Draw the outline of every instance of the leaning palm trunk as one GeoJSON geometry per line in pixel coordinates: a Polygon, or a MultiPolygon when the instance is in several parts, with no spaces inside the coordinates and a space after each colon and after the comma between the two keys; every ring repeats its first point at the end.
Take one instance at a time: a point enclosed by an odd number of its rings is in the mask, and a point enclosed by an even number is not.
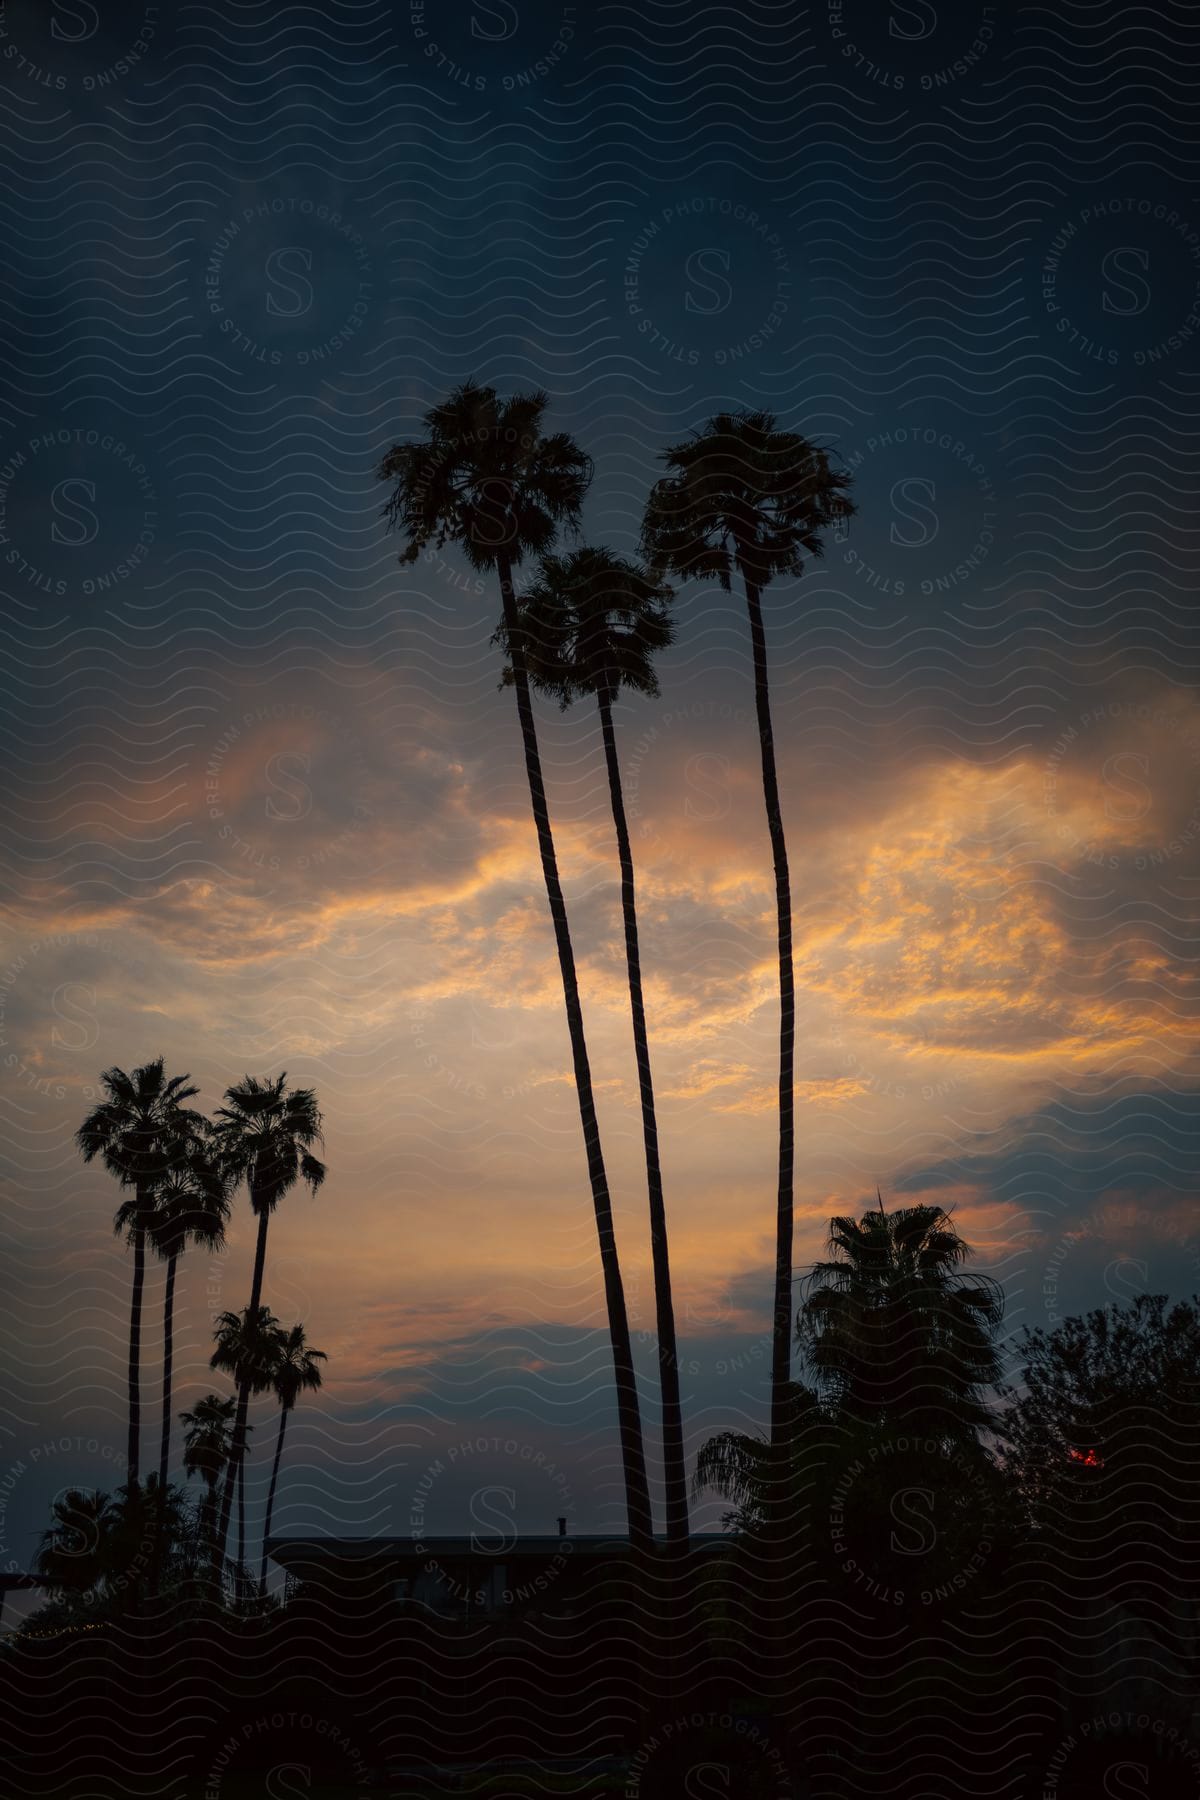
{"type": "MultiPolygon", "coordinates": [[[[770,707],[766,645],[759,589],[743,570],[752,641],[757,721],[760,739],[763,788],[773,858],[777,908],[780,1006],[779,1140],[776,1266],[774,1294],[771,1396],[771,1444],[782,1462],[789,1426],[789,1391],[791,1370],[794,1141],[795,990],[793,960],[790,878],[780,803],[770,707]]],[[[782,1480],[782,1471],[777,1468],[776,1478],[782,1480]]]]}
{"type": "Polygon", "coordinates": [[[132,1485],[139,1481],[140,1433],[140,1355],[141,1321],[145,1276],[145,1233],[140,1226],[133,1233],[134,1264],[131,1305],[128,1366],[128,1414],[127,1481],[132,1485]]]}
{"type": "Polygon", "coordinates": [[[266,1506],[259,1585],[261,1597],[265,1598],[267,1589],[267,1564],[272,1518],[289,1408],[281,1407],[280,1424],[266,1506]]]}
{"type": "Polygon", "coordinates": [[[667,1539],[685,1547],[688,1541],[688,1503],[677,1346],[669,1258],[666,1214],[659,1153],[658,1132],[641,973],[634,870],[613,722],[611,695],[601,690],[598,701],[621,874],[621,892],[631,1010],[637,1067],[647,1176],[660,1376],[667,1539]]]}
{"type": "MultiPolygon", "coordinates": [[[[214,1562],[218,1569],[224,1557],[232,1513],[233,1502],[245,1451],[251,1382],[247,1372],[239,1384],[238,1407],[222,1499],[220,1516],[214,1542],[214,1562]]],[[[258,1322],[265,1266],[265,1254],[269,1214],[263,1209],[259,1214],[259,1226],[250,1302],[247,1310],[252,1332],[258,1322]]]]}
{"type": "Polygon", "coordinates": [[[543,873],[556,941],[598,1237],[613,1358],[630,1539],[634,1549],[649,1550],[653,1541],[643,1438],[629,1324],[613,1224],[611,1201],[602,1153],[573,950],[548,811],[510,560],[501,556],[498,566],[531,802],[537,832],[543,873]]]}

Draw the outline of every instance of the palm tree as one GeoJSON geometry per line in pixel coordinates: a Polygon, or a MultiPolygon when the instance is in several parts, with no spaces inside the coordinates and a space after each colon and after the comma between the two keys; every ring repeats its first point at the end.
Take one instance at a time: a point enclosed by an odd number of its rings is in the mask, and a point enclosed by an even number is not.
{"type": "Polygon", "coordinates": [[[280,1404],[280,1423],[266,1508],[260,1575],[260,1591],[265,1597],[267,1578],[267,1550],[287,1420],[303,1391],[318,1391],[322,1384],[322,1374],[318,1364],[327,1360],[326,1354],[307,1345],[302,1324],[298,1323],[288,1330],[279,1332],[276,1342],[276,1355],[271,1370],[271,1387],[280,1404]]]}
{"type": "MultiPolygon", "coordinates": [[[[872,1431],[927,1444],[936,1439],[957,1452],[978,1447],[978,1432],[996,1424],[984,1397],[1000,1378],[1000,1363],[995,1336],[1003,1315],[1004,1293],[994,1281],[960,1269],[972,1252],[942,1208],[923,1205],[886,1212],[880,1195],[877,1207],[858,1220],[844,1216],[830,1220],[829,1259],[813,1265],[797,1324],[797,1338],[815,1386],[793,1384],[789,1395],[788,1482],[798,1495],[839,1444],[869,1442],[872,1431]]],[[[726,1521],[751,1532],[770,1520],[772,1444],[749,1434],[727,1431],[708,1439],[697,1456],[694,1492],[711,1489],[733,1503],[726,1521]]]]}
{"type": "Polygon", "coordinates": [[[220,1526],[220,1552],[223,1557],[229,1522],[233,1485],[237,1481],[238,1511],[238,1567],[244,1565],[245,1537],[244,1463],[250,1426],[246,1418],[250,1398],[270,1390],[280,1334],[279,1322],[268,1308],[260,1305],[252,1312],[249,1307],[241,1314],[225,1311],[214,1319],[216,1346],[210,1359],[210,1367],[232,1375],[238,1389],[234,1431],[226,1466],[226,1483],[220,1526]],[[235,1465],[234,1458],[237,1453],[239,1425],[241,1434],[241,1455],[235,1465]]]}
{"type": "Polygon", "coordinates": [[[128,1481],[135,1484],[139,1477],[140,1427],[140,1345],[147,1231],[153,1217],[158,1187],[179,1162],[183,1146],[200,1142],[207,1122],[182,1104],[199,1092],[186,1075],[166,1078],[162,1057],[128,1073],[114,1066],[99,1077],[106,1098],[88,1115],[76,1133],[76,1143],[86,1163],[99,1156],[108,1172],[133,1193],[132,1208],[124,1202],[115,1216],[114,1229],[134,1250],[134,1264],[128,1366],[128,1481]]]}
{"type": "Polygon", "coordinates": [[[105,1567],[105,1541],[113,1519],[112,1501],[108,1495],[98,1490],[70,1489],[52,1504],[52,1524],[42,1535],[34,1560],[34,1571],[50,1590],[59,1594],[81,1594],[93,1588],[100,1579],[105,1567]]]}
{"type": "Polygon", "coordinates": [[[237,1394],[225,1397],[209,1392],[192,1409],[178,1415],[184,1430],[184,1468],[189,1479],[198,1473],[207,1491],[201,1509],[201,1537],[211,1542],[217,1514],[217,1494],[220,1478],[228,1463],[237,1404],[237,1394]]]}
{"type": "Polygon", "coordinates": [[[789,1433],[788,1409],[791,1385],[795,1011],[790,877],[778,787],[761,598],[763,588],[777,575],[800,575],[805,557],[822,555],[824,530],[850,516],[849,475],[832,467],[827,452],[799,434],[779,430],[773,414],[762,410],[718,414],[688,441],[667,448],[662,459],[670,472],[653,487],[644,522],[643,546],[653,569],[685,578],[715,578],[728,593],[735,569],[743,582],[750,624],[764,795],[775,875],[780,998],[779,1146],[771,1401],[771,1442],[782,1450],[789,1433]]]}
{"type": "Polygon", "coordinates": [[[144,1482],[125,1482],[112,1497],[98,1491],[70,1490],[53,1504],[51,1527],[42,1534],[34,1568],[49,1589],[59,1595],[77,1597],[98,1591],[106,1606],[123,1613],[135,1612],[158,1559],[160,1534],[175,1568],[187,1553],[180,1491],[172,1487],[161,1493],[154,1473],[144,1482]]]}
{"type": "MultiPolygon", "coordinates": [[[[583,548],[564,556],[548,556],[542,560],[539,580],[522,596],[518,615],[530,680],[535,688],[557,700],[564,710],[579,696],[593,695],[598,705],[619,858],[627,969],[646,1161],[660,1371],[667,1539],[686,1546],[688,1535],[688,1503],[678,1359],[658,1133],[641,971],[633,857],[625,809],[613,718],[613,705],[622,687],[653,697],[661,692],[651,659],[673,641],[674,631],[667,609],[672,591],[627,560],[601,548],[583,548]]],[[[508,651],[508,631],[503,621],[495,638],[508,651]]],[[[512,664],[505,671],[505,684],[513,682],[512,664]]]]}
{"type": "Polygon", "coordinates": [[[390,525],[407,535],[401,563],[414,563],[431,542],[439,548],[455,539],[474,568],[496,572],[500,587],[532,809],[557,950],[605,1289],[631,1543],[645,1551],[653,1541],[640,1413],[629,1325],[596,1110],[573,950],[547,803],[514,583],[514,569],[527,556],[548,553],[560,524],[576,528],[592,465],[567,434],[542,435],[548,397],[540,391],[500,400],[493,389],[468,382],[426,414],[427,439],[393,446],[379,463],[378,476],[394,485],[385,513],[390,525]]]}
{"type": "Polygon", "coordinates": [[[947,1441],[962,1441],[992,1422],[983,1397],[1001,1376],[995,1335],[1004,1314],[1004,1291],[988,1277],[964,1273],[960,1266],[972,1252],[942,1207],[921,1205],[886,1212],[880,1195],[877,1209],[865,1213],[860,1221],[848,1216],[831,1219],[828,1260],[813,1265],[797,1331],[818,1385],[850,1424],[872,1426],[896,1423],[905,1431],[947,1441]]]}
{"type": "MultiPolygon", "coordinates": [[[[226,1105],[216,1112],[214,1129],[221,1168],[232,1181],[246,1180],[258,1231],[250,1300],[246,1311],[247,1331],[253,1333],[260,1308],[269,1218],[284,1195],[302,1180],[314,1194],[324,1181],[326,1166],[312,1154],[312,1146],[322,1143],[322,1118],[312,1089],[288,1089],[286,1071],[270,1082],[248,1076],[225,1092],[226,1105]]],[[[235,1488],[245,1451],[246,1422],[250,1395],[250,1385],[239,1380],[239,1403],[217,1534],[218,1557],[224,1554],[235,1488]]]]}
{"type": "MultiPolygon", "coordinates": [[[[167,1264],[164,1303],[163,1395],[159,1466],[159,1492],[166,1493],[170,1450],[174,1301],[178,1260],[190,1243],[213,1252],[222,1245],[230,1209],[226,1183],[215,1163],[198,1142],[179,1145],[178,1161],[169,1168],[155,1188],[153,1208],[142,1225],[146,1243],[167,1264]]],[[[129,1199],[118,1211],[118,1229],[132,1230],[137,1223],[138,1201],[129,1199]]]]}

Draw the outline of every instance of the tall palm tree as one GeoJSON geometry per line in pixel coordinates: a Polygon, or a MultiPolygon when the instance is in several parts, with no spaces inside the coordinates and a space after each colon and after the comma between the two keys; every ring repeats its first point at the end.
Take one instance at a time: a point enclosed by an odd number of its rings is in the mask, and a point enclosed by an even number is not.
{"type": "MultiPolygon", "coordinates": [[[[622,687],[652,697],[661,691],[652,658],[673,641],[674,630],[667,610],[672,590],[630,562],[605,549],[585,547],[566,555],[543,558],[539,578],[521,597],[518,613],[529,676],[534,687],[557,700],[564,710],[579,696],[594,696],[598,706],[619,859],[627,968],[647,1174],[661,1395],[667,1535],[673,1543],[687,1545],[688,1503],[677,1346],[659,1143],[641,970],[634,869],[613,720],[613,706],[622,687]]],[[[508,630],[502,621],[495,638],[508,651],[508,630]]],[[[514,677],[510,663],[503,678],[510,685],[514,677]]]]}
{"type": "Polygon", "coordinates": [[[688,441],[668,447],[662,458],[669,472],[652,490],[643,527],[643,547],[653,568],[685,578],[714,578],[729,592],[735,570],[742,579],[750,623],[764,795],[775,875],[780,999],[779,1144],[771,1402],[771,1441],[782,1451],[788,1437],[791,1382],[794,1138],[795,995],[790,877],[779,793],[770,703],[762,592],[774,577],[801,574],[805,558],[822,555],[825,529],[847,518],[854,508],[847,497],[850,475],[831,466],[828,453],[799,434],[779,430],[774,415],[762,410],[717,414],[688,441]]]}
{"type": "Polygon", "coordinates": [[[547,803],[514,583],[514,570],[525,557],[549,552],[559,526],[577,527],[592,466],[567,434],[542,435],[548,397],[540,391],[500,400],[493,389],[468,382],[426,415],[427,438],[393,446],[379,463],[378,477],[393,484],[385,516],[408,539],[400,562],[413,564],[431,543],[440,548],[453,538],[476,569],[495,572],[500,587],[531,802],[559,962],[602,1269],[612,1351],[630,1537],[637,1549],[650,1550],[652,1529],[640,1413],[627,1310],[615,1236],[608,1180],[602,1151],[574,955],[547,803]]]}
{"type": "Polygon", "coordinates": [[[260,1305],[240,1314],[224,1311],[214,1321],[216,1346],[210,1358],[210,1367],[231,1375],[238,1388],[234,1430],[226,1466],[226,1483],[219,1529],[220,1554],[224,1553],[235,1481],[238,1500],[238,1567],[244,1564],[245,1532],[244,1466],[249,1432],[253,1429],[247,1419],[250,1398],[266,1392],[271,1388],[273,1367],[278,1353],[279,1322],[267,1307],[260,1305]]]}
{"type": "Polygon", "coordinates": [[[259,1590],[265,1595],[267,1579],[267,1550],[287,1420],[303,1391],[315,1392],[322,1386],[322,1374],[318,1364],[327,1360],[326,1354],[309,1346],[306,1342],[303,1325],[299,1323],[279,1333],[276,1340],[276,1355],[271,1370],[271,1388],[280,1404],[280,1422],[265,1515],[259,1590]]]}
{"type": "Polygon", "coordinates": [[[123,1188],[132,1190],[132,1208],[123,1202],[113,1222],[116,1235],[125,1237],[134,1254],[128,1365],[128,1482],[139,1480],[140,1432],[140,1348],[147,1231],[153,1217],[158,1187],[179,1163],[182,1146],[201,1142],[207,1125],[201,1115],[183,1104],[198,1093],[187,1075],[167,1078],[162,1057],[128,1072],[113,1066],[99,1077],[106,1098],[90,1112],[76,1133],[76,1144],[86,1163],[98,1157],[123,1188]]]}
{"type": "Polygon", "coordinates": [[[850,1424],[870,1426],[891,1424],[929,1439],[960,1440],[989,1425],[991,1416],[983,1398],[1001,1376],[995,1335],[1004,1314],[1004,1291],[990,1278],[961,1271],[971,1251],[942,1207],[923,1205],[886,1211],[880,1196],[877,1211],[830,1220],[829,1259],[813,1265],[797,1331],[818,1385],[850,1424]]]}
{"type": "MultiPolygon", "coordinates": [[[[165,1262],[163,1387],[159,1466],[159,1493],[166,1493],[170,1448],[173,1365],[173,1315],[178,1260],[190,1243],[211,1252],[222,1246],[230,1210],[227,1185],[215,1161],[198,1140],[179,1145],[177,1159],[155,1187],[153,1207],[143,1224],[145,1243],[165,1262]]],[[[117,1214],[118,1229],[133,1230],[138,1220],[138,1202],[128,1199],[117,1214]]]]}
{"type": "Polygon", "coordinates": [[[221,1396],[210,1392],[197,1402],[193,1408],[178,1415],[184,1430],[184,1467],[187,1476],[200,1475],[206,1490],[201,1509],[201,1538],[211,1543],[217,1515],[217,1494],[221,1476],[228,1464],[238,1395],[221,1396]]]}
{"type": "MultiPolygon", "coordinates": [[[[282,1198],[301,1180],[315,1193],[325,1179],[326,1167],[311,1151],[322,1142],[322,1118],[312,1089],[288,1089],[285,1071],[274,1080],[261,1081],[249,1075],[225,1092],[226,1105],[215,1114],[214,1129],[221,1169],[232,1181],[246,1179],[252,1208],[259,1224],[249,1306],[246,1310],[247,1330],[253,1334],[260,1309],[269,1219],[282,1198]]],[[[246,1422],[250,1395],[250,1385],[239,1380],[239,1403],[217,1534],[218,1556],[224,1553],[235,1489],[245,1451],[246,1422]]]]}

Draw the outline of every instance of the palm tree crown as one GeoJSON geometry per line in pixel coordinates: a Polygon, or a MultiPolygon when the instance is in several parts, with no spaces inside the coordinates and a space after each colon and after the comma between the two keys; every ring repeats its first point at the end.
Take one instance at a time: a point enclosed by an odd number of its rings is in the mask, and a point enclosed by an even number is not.
{"type": "Polygon", "coordinates": [[[798,1336],[818,1384],[848,1418],[869,1425],[902,1418],[906,1426],[943,1437],[957,1437],[985,1426],[990,1418],[982,1397],[1000,1378],[995,1333],[1003,1317],[1003,1291],[991,1279],[960,1270],[971,1251],[941,1207],[922,1205],[885,1212],[881,1199],[878,1210],[830,1221],[829,1258],[814,1265],[798,1325],[798,1336]]]}
{"type": "Polygon", "coordinates": [[[848,518],[855,509],[847,494],[852,477],[831,465],[829,453],[799,434],[779,430],[774,415],[764,410],[717,414],[700,433],[662,453],[670,473],[654,486],[645,519],[642,544],[653,567],[687,577],[712,577],[728,592],[734,568],[759,589],[777,575],[800,575],[806,557],[822,556],[824,530],[848,518]]]}
{"type": "MultiPolygon", "coordinates": [[[[168,1171],[156,1188],[154,1207],[146,1226],[148,1244],[163,1261],[181,1255],[189,1245],[215,1252],[223,1245],[230,1212],[230,1200],[228,1186],[215,1162],[206,1158],[191,1156],[168,1171]]],[[[126,1202],[120,1211],[128,1213],[132,1203],[126,1202]]]]}
{"type": "MultiPolygon", "coordinates": [[[[76,1144],[85,1162],[99,1158],[108,1172],[126,1187],[142,1188],[146,1193],[176,1167],[188,1146],[201,1140],[207,1123],[200,1114],[183,1104],[199,1092],[187,1075],[166,1078],[163,1057],[127,1072],[115,1066],[103,1072],[100,1079],[106,1097],[86,1118],[76,1133],[76,1144]]],[[[117,1235],[128,1233],[130,1222],[118,1214],[117,1235]]]]}
{"type": "Polygon", "coordinates": [[[306,1340],[303,1324],[298,1323],[289,1329],[279,1331],[275,1341],[275,1357],[271,1367],[271,1387],[284,1410],[293,1410],[302,1392],[318,1390],[322,1384],[322,1374],[318,1364],[328,1360],[326,1354],[309,1346],[306,1340]]]}
{"type": "Polygon", "coordinates": [[[193,1408],[178,1415],[184,1430],[184,1466],[187,1477],[199,1474],[210,1494],[214,1492],[228,1460],[237,1405],[237,1395],[223,1397],[212,1392],[196,1402],[193,1408]]]}
{"type": "Polygon", "coordinates": [[[413,564],[430,543],[441,549],[451,539],[460,544],[473,567],[487,571],[550,550],[560,524],[575,525],[592,472],[591,462],[565,433],[543,435],[542,426],[549,399],[541,390],[501,400],[494,389],[467,381],[425,415],[426,439],[394,445],[380,461],[377,475],[394,486],[384,512],[390,525],[408,538],[400,561],[413,564]]]}
{"type": "Polygon", "coordinates": [[[268,1308],[259,1305],[252,1321],[249,1307],[242,1314],[224,1310],[214,1321],[216,1346],[210,1358],[210,1367],[228,1374],[240,1385],[245,1384],[252,1394],[261,1394],[271,1389],[281,1334],[278,1320],[268,1308]]]}
{"type": "MultiPolygon", "coordinates": [[[[544,557],[538,579],[520,598],[519,613],[522,641],[531,683],[566,709],[575,698],[588,695],[614,700],[621,687],[654,698],[661,691],[652,658],[674,641],[674,627],[668,612],[672,589],[631,562],[603,548],[584,547],[565,555],[544,557]]],[[[493,640],[509,649],[507,625],[502,620],[493,640]]],[[[504,670],[504,683],[510,685],[513,679],[511,665],[504,670]]]]}
{"type": "Polygon", "coordinates": [[[247,1179],[253,1209],[257,1215],[270,1214],[287,1191],[302,1179],[314,1193],[325,1179],[326,1167],[310,1150],[322,1141],[322,1118],[312,1089],[288,1089],[286,1071],[273,1080],[261,1081],[249,1075],[225,1092],[226,1105],[216,1110],[214,1127],[222,1169],[231,1177],[247,1179]]]}

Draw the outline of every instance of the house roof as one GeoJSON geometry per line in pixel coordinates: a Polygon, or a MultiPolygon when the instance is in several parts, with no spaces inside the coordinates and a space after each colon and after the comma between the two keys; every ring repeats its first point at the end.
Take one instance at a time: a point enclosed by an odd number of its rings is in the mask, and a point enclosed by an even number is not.
{"type": "MultiPolygon", "coordinates": [[[[267,1555],[282,1568],[318,1562],[419,1561],[436,1557],[458,1558],[484,1554],[494,1558],[498,1553],[471,1536],[427,1536],[418,1534],[405,1537],[382,1536],[361,1538],[295,1537],[269,1539],[267,1555]]],[[[609,1535],[553,1535],[522,1536],[502,1552],[506,1558],[545,1557],[567,1550],[573,1556],[613,1557],[630,1554],[628,1537],[609,1535]]],[[[690,1538],[691,1551],[710,1554],[731,1548],[732,1539],[725,1534],[697,1534],[690,1538]]],[[[658,1539],[658,1547],[665,1548],[666,1540],[658,1539]]]]}

